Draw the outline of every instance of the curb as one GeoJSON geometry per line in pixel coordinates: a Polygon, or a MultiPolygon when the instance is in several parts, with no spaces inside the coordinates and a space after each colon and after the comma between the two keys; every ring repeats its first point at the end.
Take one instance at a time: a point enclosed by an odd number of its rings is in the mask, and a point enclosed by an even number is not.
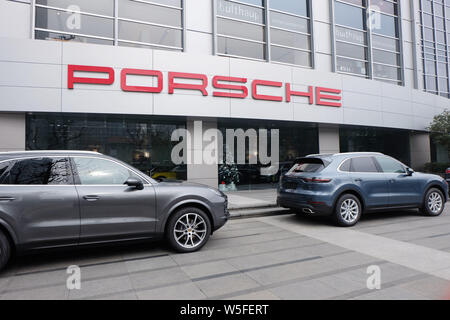
{"type": "Polygon", "coordinates": [[[273,206],[275,207],[256,208],[252,208],[244,209],[246,208],[233,209],[229,210],[230,214],[230,220],[239,219],[243,219],[256,217],[269,216],[279,215],[292,214],[292,211],[289,209],[273,206]]]}

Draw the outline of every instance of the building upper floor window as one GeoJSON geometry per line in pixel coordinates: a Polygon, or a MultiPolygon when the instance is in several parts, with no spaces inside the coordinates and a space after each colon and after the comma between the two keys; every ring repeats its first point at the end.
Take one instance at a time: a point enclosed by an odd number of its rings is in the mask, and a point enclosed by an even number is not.
{"type": "Polygon", "coordinates": [[[114,45],[145,47],[172,50],[183,50],[183,18],[184,14],[182,0],[98,0],[94,1],[86,0],[36,0],[35,11],[35,38],[40,39],[81,42],[114,45]]]}
{"type": "Polygon", "coordinates": [[[312,63],[311,29],[310,22],[310,0],[304,0],[293,1],[289,0],[238,0],[215,0],[216,14],[216,29],[217,53],[222,55],[251,58],[261,60],[266,60],[311,67],[312,63]]]}
{"type": "Polygon", "coordinates": [[[428,92],[440,95],[444,97],[450,98],[449,81],[449,60],[450,48],[449,44],[450,38],[450,0],[420,0],[421,32],[421,41],[424,90],[428,92]]]}
{"type": "Polygon", "coordinates": [[[334,17],[335,67],[337,72],[345,73],[392,83],[403,84],[402,60],[401,53],[400,36],[399,5],[397,0],[334,0],[334,17]]]}

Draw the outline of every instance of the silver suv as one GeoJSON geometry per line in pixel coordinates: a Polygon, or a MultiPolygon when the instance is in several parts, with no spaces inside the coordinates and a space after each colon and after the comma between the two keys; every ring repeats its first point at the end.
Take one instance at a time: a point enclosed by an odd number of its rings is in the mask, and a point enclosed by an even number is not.
{"type": "Polygon", "coordinates": [[[45,248],[84,245],[125,240],[134,240],[156,238],[165,236],[173,248],[180,252],[193,252],[204,246],[212,232],[223,226],[229,217],[227,206],[227,197],[216,189],[198,184],[177,181],[158,182],[123,162],[98,153],[79,151],[31,151],[0,153],[0,269],[4,267],[12,253],[45,248]]]}

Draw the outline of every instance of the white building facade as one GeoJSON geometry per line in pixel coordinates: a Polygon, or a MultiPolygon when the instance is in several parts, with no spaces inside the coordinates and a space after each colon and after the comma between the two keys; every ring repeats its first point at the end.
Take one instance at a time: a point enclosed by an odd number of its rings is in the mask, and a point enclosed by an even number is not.
{"type": "MultiPolygon", "coordinates": [[[[430,140],[427,128],[435,115],[449,108],[450,38],[450,1],[406,0],[124,0],[26,0],[20,1],[0,0],[0,151],[30,149],[77,149],[96,150],[119,158],[154,176],[183,179],[216,186],[224,181],[220,166],[203,164],[174,165],[170,160],[171,132],[177,128],[193,129],[196,121],[203,120],[203,129],[280,129],[280,165],[287,164],[295,158],[311,153],[327,153],[357,151],[379,151],[389,154],[418,169],[431,160],[446,161],[430,140]]],[[[258,166],[239,166],[240,178],[237,184],[242,189],[275,186],[278,176],[266,178],[257,177],[258,166]]],[[[188,153],[205,147],[199,143],[191,145],[188,153]]]]}

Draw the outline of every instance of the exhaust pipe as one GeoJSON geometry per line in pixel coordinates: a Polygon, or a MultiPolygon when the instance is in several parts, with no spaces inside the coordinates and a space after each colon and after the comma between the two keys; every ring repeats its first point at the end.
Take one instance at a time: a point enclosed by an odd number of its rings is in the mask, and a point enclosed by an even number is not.
{"type": "Polygon", "coordinates": [[[305,213],[309,214],[313,214],[314,212],[314,211],[308,208],[304,208],[303,211],[305,213]]]}

